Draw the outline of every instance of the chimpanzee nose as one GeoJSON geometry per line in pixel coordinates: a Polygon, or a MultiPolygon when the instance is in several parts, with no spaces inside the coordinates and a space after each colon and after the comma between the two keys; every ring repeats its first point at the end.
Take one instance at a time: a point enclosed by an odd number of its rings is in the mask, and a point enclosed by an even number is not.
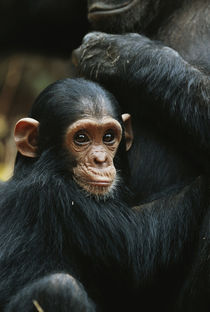
{"type": "Polygon", "coordinates": [[[95,151],[93,159],[95,165],[100,166],[105,165],[107,161],[107,153],[103,151],[97,151],[97,152],[95,151]]]}

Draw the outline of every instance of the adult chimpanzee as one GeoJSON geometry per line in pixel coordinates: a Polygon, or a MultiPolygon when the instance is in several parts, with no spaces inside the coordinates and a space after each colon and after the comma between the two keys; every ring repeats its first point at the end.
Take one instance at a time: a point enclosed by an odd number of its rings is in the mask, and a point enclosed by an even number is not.
{"type": "MultiPolygon", "coordinates": [[[[203,221],[208,201],[206,195],[208,190],[205,178],[198,178],[179,192],[179,188],[163,199],[131,208],[132,196],[123,183],[129,173],[127,169],[126,150],[130,148],[132,141],[129,114],[120,116],[119,108],[112,95],[94,83],[80,79],[76,80],[66,79],[49,86],[39,97],[32,108],[29,118],[20,119],[15,128],[15,139],[19,152],[17,158],[13,177],[0,190],[0,310],[8,312],[53,311],[154,311],[155,307],[167,312],[184,306],[182,299],[178,300],[181,285],[184,285],[190,266],[203,247],[204,237],[199,235],[197,230],[209,227],[203,221]]],[[[199,302],[199,311],[204,311],[209,305],[208,287],[203,290],[203,301],[199,302]]],[[[192,302],[195,307],[194,298],[200,297],[199,289],[198,294],[194,293],[186,297],[188,303],[192,302]]],[[[203,287],[208,286],[207,271],[202,278],[203,287]]],[[[205,257],[200,259],[205,270],[206,261],[205,257]]]]}
{"type": "MultiPolygon", "coordinates": [[[[131,171],[131,182],[138,201],[146,202],[152,199],[164,197],[172,191],[175,184],[185,185],[192,179],[202,174],[209,174],[209,160],[210,122],[209,118],[210,102],[210,60],[209,56],[210,40],[210,6],[209,1],[203,0],[182,1],[150,0],[104,0],[100,1],[88,0],[89,19],[94,29],[108,32],[112,34],[97,32],[88,34],[84,39],[83,44],[75,53],[76,59],[80,73],[101,83],[114,93],[124,110],[128,108],[133,117],[134,137],[134,143],[129,153],[129,160],[131,171]]],[[[203,295],[209,289],[210,261],[210,236],[209,232],[210,221],[209,215],[204,218],[206,225],[206,231],[202,232],[204,239],[196,259],[193,260],[186,283],[181,292],[182,307],[184,311],[195,311],[202,310],[204,304],[203,295]],[[204,277],[206,286],[201,283],[204,277]]],[[[210,310],[210,306],[206,304],[206,309],[210,310]]]]}

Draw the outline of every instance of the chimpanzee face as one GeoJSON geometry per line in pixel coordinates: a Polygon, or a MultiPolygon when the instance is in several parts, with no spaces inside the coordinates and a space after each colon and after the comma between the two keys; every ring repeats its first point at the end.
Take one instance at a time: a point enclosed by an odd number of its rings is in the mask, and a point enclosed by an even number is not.
{"type": "Polygon", "coordinates": [[[89,193],[96,195],[104,195],[110,192],[116,184],[117,179],[116,176],[116,170],[113,161],[122,137],[122,129],[120,123],[116,120],[109,116],[104,116],[102,119],[88,118],[81,119],[69,126],[66,135],[65,146],[75,161],[76,165],[73,169],[73,178],[79,185],[89,193]]]}
{"type": "Polygon", "coordinates": [[[130,32],[136,32],[144,30],[157,15],[166,1],[164,0],[103,0],[99,1],[95,0],[88,0],[88,17],[92,25],[94,30],[97,30],[115,33],[130,32]]]}

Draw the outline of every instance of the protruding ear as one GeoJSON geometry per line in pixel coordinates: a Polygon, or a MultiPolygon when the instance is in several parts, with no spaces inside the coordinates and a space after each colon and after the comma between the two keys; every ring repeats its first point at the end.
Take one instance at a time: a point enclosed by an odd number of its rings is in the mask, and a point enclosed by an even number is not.
{"type": "Polygon", "coordinates": [[[124,123],[125,129],[125,133],[126,147],[126,151],[127,151],[131,148],[133,140],[133,133],[131,121],[131,115],[126,113],[124,114],[122,114],[122,119],[124,123]]]}
{"type": "Polygon", "coordinates": [[[36,157],[37,148],[38,134],[38,129],[39,123],[37,120],[30,118],[22,118],[16,123],[14,133],[14,137],[17,148],[19,152],[23,155],[31,158],[36,157]]]}

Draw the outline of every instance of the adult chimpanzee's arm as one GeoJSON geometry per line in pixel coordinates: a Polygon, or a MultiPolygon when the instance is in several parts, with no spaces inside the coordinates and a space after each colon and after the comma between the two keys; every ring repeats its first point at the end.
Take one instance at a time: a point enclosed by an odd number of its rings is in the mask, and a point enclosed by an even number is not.
{"type": "MultiPolygon", "coordinates": [[[[165,303],[170,302],[170,297],[172,293],[177,291],[177,298],[174,299],[178,307],[176,311],[198,311],[200,306],[201,311],[208,311],[210,302],[209,299],[209,287],[210,283],[209,274],[209,252],[210,248],[209,239],[209,214],[206,209],[208,205],[203,192],[205,188],[204,184],[200,184],[201,180],[197,178],[197,181],[186,187],[176,195],[166,196],[163,198],[135,208],[137,212],[136,219],[139,224],[139,228],[137,238],[138,244],[136,251],[138,268],[135,276],[141,288],[145,284],[155,288],[158,300],[165,303]],[[202,213],[198,215],[198,206],[202,213]]],[[[144,292],[139,292],[139,297],[143,307],[144,305],[149,309],[154,310],[157,303],[148,302],[148,297],[144,296],[144,292]]],[[[167,311],[172,309],[169,304],[167,311]]],[[[208,197],[206,188],[206,199],[208,197]]]]}
{"type": "Polygon", "coordinates": [[[210,104],[210,77],[196,65],[192,65],[187,62],[174,50],[159,43],[137,34],[117,35],[111,35],[96,32],[88,34],[84,39],[82,46],[75,53],[79,66],[80,72],[86,76],[103,83],[119,97],[121,103],[127,101],[126,109],[132,112],[139,111],[139,115],[145,114],[145,118],[155,117],[157,124],[179,140],[186,143],[191,141],[190,147],[196,146],[197,150],[201,151],[202,155],[209,157],[210,151],[210,124],[209,120],[210,104]],[[144,97],[146,94],[146,101],[144,97]]]}

